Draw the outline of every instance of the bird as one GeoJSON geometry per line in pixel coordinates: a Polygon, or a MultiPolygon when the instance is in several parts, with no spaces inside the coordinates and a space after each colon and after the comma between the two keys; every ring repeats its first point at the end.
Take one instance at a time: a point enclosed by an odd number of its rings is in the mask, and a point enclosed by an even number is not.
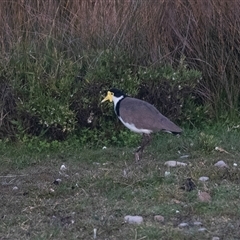
{"type": "Polygon", "coordinates": [[[136,98],[131,97],[127,95],[122,91],[115,88],[111,88],[107,93],[106,97],[100,103],[107,101],[113,102],[114,106],[114,111],[118,118],[127,128],[136,133],[142,134],[142,139],[141,144],[135,152],[135,160],[138,161],[140,160],[140,156],[143,152],[144,148],[151,142],[152,137],[151,133],[160,132],[166,132],[176,134],[180,134],[183,130],[175,124],[170,120],[159,112],[154,106],[147,102],[136,98]]]}

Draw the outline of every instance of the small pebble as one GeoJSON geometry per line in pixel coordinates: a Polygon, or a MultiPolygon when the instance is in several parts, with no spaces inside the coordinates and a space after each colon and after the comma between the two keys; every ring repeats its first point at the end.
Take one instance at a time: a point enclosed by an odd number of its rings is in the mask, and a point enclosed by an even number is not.
{"type": "Polygon", "coordinates": [[[180,228],[188,227],[190,225],[187,223],[183,223],[185,222],[181,223],[178,225],[180,228]]]}
{"type": "Polygon", "coordinates": [[[13,188],[14,191],[18,190],[18,188],[19,187],[15,186],[13,188]]]}
{"type": "Polygon", "coordinates": [[[196,226],[201,226],[203,224],[201,222],[197,221],[196,220],[193,224],[196,226]]]}
{"type": "Polygon", "coordinates": [[[198,197],[199,201],[204,202],[210,202],[211,201],[211,197],[209,193],[205,192],[203,192],[199,190],[198,193],[198,197]]]}
{"type": "Polygon", "coordinates": [[[169,176],[170,174],[170,172],[169,171],[165,171],[165,177],[169,176]]]}
{"type": "Polygon", "coordinates": [[[63,164],[62,164],[60,168],[61,171],[63,171],[67,170],[66,166],[63,164]]]}
{"type": "Polygon", "coordinates": [[[56,191],[52,188],[50,188],[50,192],[54,193],[56,191]]]}
{"type": "Polygon", "coordinates": [[[224,167],[228,168],[228,165],[222,160],[219,161],[213,165],[220,168],[224,168],[224,167]]]}
{"type": "Polygon", "coordinates": [[[96,239],[97,237],[97,229],[95,228],[92,230],[94,231],[93,238],[96,239]]]}
{"type": "Polygon", "coordinates": [[[236,167],[237,167],[237,163],[233,163],[233,166],[236,167]]]}
{"type": "Polygon", "coordinates": [[[186,166],[187,164],[182,162],[174,161],[169,161],[165,162],[165,166],[166,165],[170,167],[182,166],[186,166]]]}
{"type": "Polygon", "coordinates": [[[63,180],[59,179],[56,179],[53,183],[53,184],[57,185],[63,180]]]}
{"type": "Polygon", "coordinates": [[[108,148],[105,146],[104,145],[102,149],[103,149],[103,150],[108,148]]]}
{"type": "Polygon", "coordinates": [[[209,180],[209,177],[203,176],[199,178],[199,181],[205,182],[209,180]]]}
{"type": "Polygon", "coordinates": [[[155,217],[154,215],[154,220],[157,222],[164,222],[164,217],[160,215],[156,215],[155,217]]]}
{"type": "Polygon", "coordinates": [[[212,240],[220,240],[220,238],[218,237],[213,237],[212,240]]]}
{"type": "Polygon", "coordinates": [[[59,174],[64,177],[69,178],[69,175],[67,174],[63,171],[59,171],[59,174]]]}
{"type": "Polygon", "coordinates": [[[198,231],[201,232],[208,230],[207,229],[203,227],[201,228],[199,228],[198,231]]]}
{"type": "Polygon", "coordinates": [[[127,223],[132,224],[139,224],[143,223],[143,217],[139,216],[134,216],[128,215],[124,217],[124,221],[127,223]]]}

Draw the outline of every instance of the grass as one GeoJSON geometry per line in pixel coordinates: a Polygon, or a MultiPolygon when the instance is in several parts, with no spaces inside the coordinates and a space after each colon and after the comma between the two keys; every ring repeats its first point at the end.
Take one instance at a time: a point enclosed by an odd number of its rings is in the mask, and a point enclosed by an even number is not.
{"type": "Polygon", "coordinates": [[[239,167],[233,167],[233,163],[238,163],[240,149],[238,142],[240,133],[236,129],[229,131],[222,129],[217,131],[209,130],[204,130],[204,136],[196,130],[186,130],[184,135],[179,138],[166,134],[156,135],[151,145],[146,150],[140,163],[135,163],[132,148],[123,148],[91,149],[86,146],[77,148],[74,144],[64,145],[58,149],[53,150],[42,147],[41,152],[25,146],[12,146],[1,143],[2,148],[0,148],[1,162],[0,186],[1,190],[0,202],[1,208],[0,239],[93,239],[93,229],[97,228],[97,239],[211,239],[214,235],[224,239],[238,239],[240,234],[239,221],[240,208],[238,203],[240,195],[239,178],[239,167]],[[130,225],[124,222],[125,215],[141,215],[145,222],[141,225],[130,225]],[[186,192],[180,188],[187,177],[192,177],[198,189],[190,192],[186,192]],[[198,190],[208,190],[213,200],[209,203],[198,202],[197,194],[198,190]],[[187,167],[169,168],[163,164],[168,160],[176,160],[188,163],[187,167]],[[225,161],[229,165],[229,169],[218,169],[212,165],[220,159],[225,161]],[[209,176],[210,180],[204,184],[198,181],[199,176],[209,176]],[[162,215],[165,219],[162,224],[154,220],[154,215],[162,215]],[[199,231],[199,227],[194,225],[195,220],[201,222],[206,231],[199,231]],[[228,153],[213,151],[216,146],[224,148],[228,153]],[[184,222],[189,223],[189,227],[179,229],[178,225],[184,222]],[[66,164],[67,170],[60,172],[60,165],[66,164]],[[53,184],[58,177],[62,180],[59,184],[53,184]],[[165,177],[165,171],[171,171],[170,176],[165,177]],[[180,158],[184,155],[190,155],[186,158],[180,158]]]}

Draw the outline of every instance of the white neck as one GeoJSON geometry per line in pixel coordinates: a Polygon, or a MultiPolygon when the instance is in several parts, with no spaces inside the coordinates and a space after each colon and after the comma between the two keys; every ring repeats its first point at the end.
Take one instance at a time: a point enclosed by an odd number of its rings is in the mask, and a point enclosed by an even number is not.
{"type": "Polygon", "coordinates": [[[114,107],[116,107],[117,103],[122,99],[125,97],[123,96],[117,97],[113,96],[114,107]]]}

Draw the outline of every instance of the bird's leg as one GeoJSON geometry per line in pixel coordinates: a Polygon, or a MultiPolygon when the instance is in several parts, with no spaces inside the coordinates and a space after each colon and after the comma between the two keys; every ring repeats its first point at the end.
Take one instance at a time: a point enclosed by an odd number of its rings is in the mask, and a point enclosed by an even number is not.
{"type": "Polygon", "coordinates": [[[135,151],[135,159],[137,163],[140,159],[140,156],[143,152],[143,150],[150,142],[152,138],[150,134],[144,134],[143,132],[141,144],[139,148],[135,151]]]}

